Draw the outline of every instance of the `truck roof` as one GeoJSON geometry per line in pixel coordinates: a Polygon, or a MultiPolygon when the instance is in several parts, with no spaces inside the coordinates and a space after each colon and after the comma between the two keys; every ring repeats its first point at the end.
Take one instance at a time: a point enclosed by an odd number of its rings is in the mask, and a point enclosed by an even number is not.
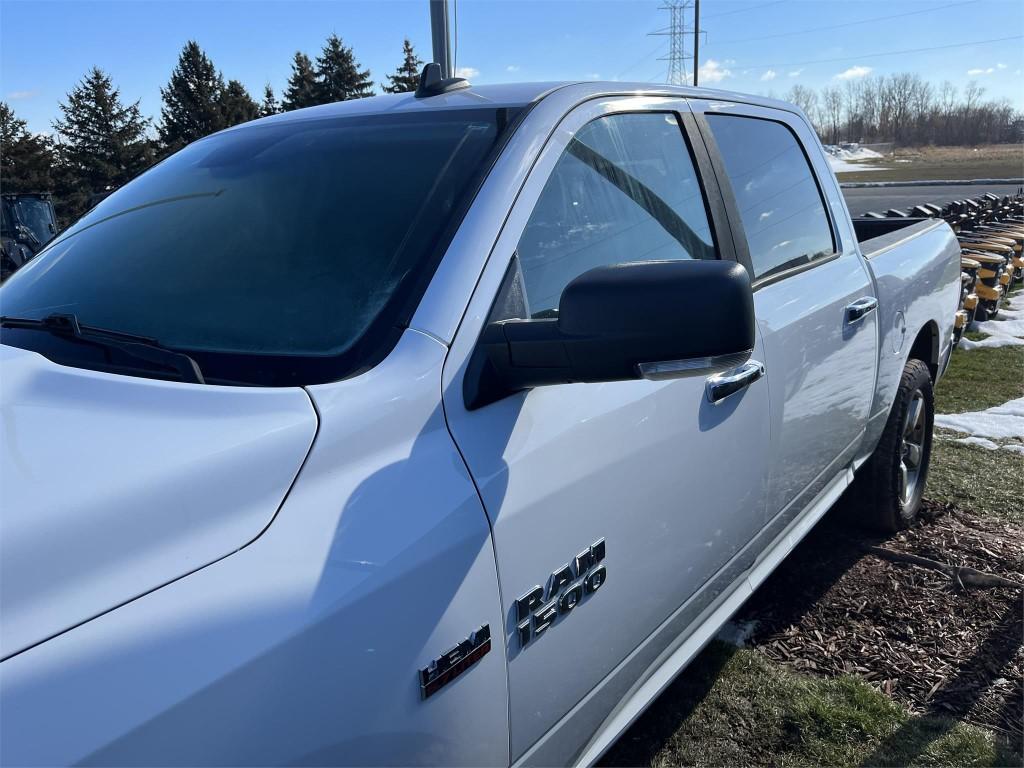
{"type": "MultiPolygon", "coordinates": [[[[570,91],[576,102],[602,96],[674,96],[709,99],[717,98],[800,113],[798,108],[786,102],[757,96],[713,89],[650,83],[598,81],[562,81],[558,82],[517,83],[473,86],[433,96],[418,98],[412,93],[388,94],[321,105],[282,113],[255,121],[255,123],[288,122],[309,119],[404,112],[491,107],[518,107],[538,101],[556,91],[570,91]]],[[[246,123],[227,130],[235,130],[254,123],[246,123]]]]}

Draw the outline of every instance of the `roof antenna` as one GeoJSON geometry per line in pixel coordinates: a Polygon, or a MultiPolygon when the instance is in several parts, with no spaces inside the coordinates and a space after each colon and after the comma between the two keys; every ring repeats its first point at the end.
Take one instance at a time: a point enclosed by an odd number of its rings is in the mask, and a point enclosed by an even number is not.
{"type": "Polygon", "coordinates": [[[442,78],[441,73],[441,66],[437,63],[427,63],[420,76],[419,84],[414,94],[416,98],[425,98],[463,89],[470,87],[470,83],[464,78],[456,77],[442,78]]]}
{"type": "Polygon", "coordinates": [[[449,22],[448,0],[430,0],[430,10],[433,53],[434,62],[427,64],[421,74],[418,88],[415,93],[416,98],[423,98],[441,94],[469,87],[469,82],[463,78],[453,76],[452,68],[451,45],[449,22]]]}

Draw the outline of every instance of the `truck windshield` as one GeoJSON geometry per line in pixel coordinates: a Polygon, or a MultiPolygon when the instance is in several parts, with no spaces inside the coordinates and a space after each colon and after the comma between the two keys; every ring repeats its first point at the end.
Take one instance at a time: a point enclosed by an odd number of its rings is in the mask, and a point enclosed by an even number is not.
{"type": "Polygon", "coordinates": [[[193,143],[105,199],[6,283],[0,295],[4,315],[38,318],[57,312],[74,314],[82,323],[146,336],[197,358],[209,382],[270,385],[320,383],[366,368],[386,353],[438,259],[443,240],[478,183],[508,116],[508,110],[491,108],[365,116],[280,120],[239,128],[193,143]]]}

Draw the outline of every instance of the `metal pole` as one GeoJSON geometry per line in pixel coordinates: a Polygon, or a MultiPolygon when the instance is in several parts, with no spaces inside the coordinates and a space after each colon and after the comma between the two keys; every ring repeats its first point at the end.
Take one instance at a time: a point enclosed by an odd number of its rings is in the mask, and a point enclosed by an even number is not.
{"type": "Polygon", "coordinates": [[[694,87],[698,87],[699,55],[700,18],[699,14],[700,10],[700,0],[695,0],[694,25],[694,48],[693,83],[694,87]]]}
{"type": "Polygon", "coordinates": [[[440,65],[442,79],[447,79],[453,76],[451,65],[451,51],[448,6],[448,0],[430,0],[430,11],[433,57],[433,61],[440,65]]]}

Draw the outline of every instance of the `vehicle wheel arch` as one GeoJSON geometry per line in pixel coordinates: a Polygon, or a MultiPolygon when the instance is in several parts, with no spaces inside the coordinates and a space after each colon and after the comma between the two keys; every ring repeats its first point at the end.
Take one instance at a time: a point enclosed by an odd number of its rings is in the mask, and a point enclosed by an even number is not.
{"type": "Polygon", "coordinates": [[[929,320],[918,332],[908,352],[907,361],[914,359],[920,360],[926,364],[930,372],[933,383],[937,379],[940,351],[940,333],[937,323],[933,320],[929,320]]]}

